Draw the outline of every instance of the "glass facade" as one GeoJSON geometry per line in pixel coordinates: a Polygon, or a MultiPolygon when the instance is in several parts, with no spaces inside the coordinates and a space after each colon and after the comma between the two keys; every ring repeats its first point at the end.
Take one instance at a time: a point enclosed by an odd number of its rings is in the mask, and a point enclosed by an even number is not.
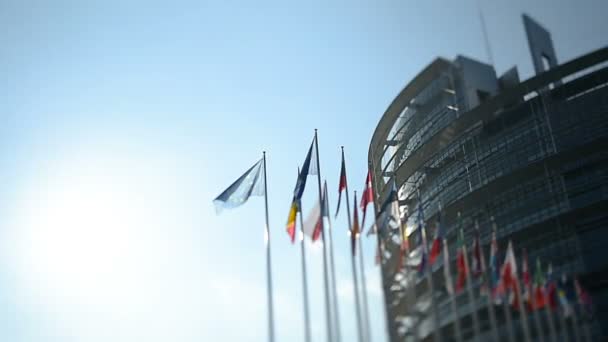
{"type": "MultiPolygon", "coordinates": [[[[408,233],[409,253],[399,262],[399,237],[385,237],[382,269],[391,341],[431,339],[438,329],[444,340],[454,339],[456,316],[460,323],[463,340],[473,339],[475,317],[478,321],[482,336],[491,339],[486,296],[480,296],[481,277],[472,281],[472,296],[466,290],[456,296],[456,312],[452,307],[446,287],[442,259],[432,267],[433,298],[428,279],[417,276],[416,267],[420,260],[423,239],[416,230],[418,205],[422,207],[429,245],[433,237],[440,208],[451,261],[452,279],[456,279],[456,233],[461,226],[469,249],[478,224],[483,253],[487,262],[492,231],[491,219],[495,221],[501,261],[508,242],[512,240],[517,257],[525,248],[532,267],[537,257],[546,265],[552,263],[554,274],[576,275],[593,296],[594,314],[592,319],[579,319],[579,324],[599,339],[608,336],[601,328],[608,326],[608,262],[602,247],[608,242],[608,83],[608,49],[604,48],[540,74],[509,89],[501,89],[491,96],[483,89],[477,91],[480,105],[468,109],[465,92],[476,86],[466,83],[476,75],[465,75],[457,63],[438,63],[429,67],[402,91],[382,119],[373,137],[369,155],[377,196],[376,208],[388,190],[388,182],[394,178],[399,189],[399,202],[403,228],[408,233]]],[[[558,335],[574,334],[571,317],[564,320],[558,313],[554,313],[558,335]]],[[[502,306],[494,306],[499,334],[506,337],[506,318],[502,306]]],[[[516,335],[523,337],[517,312],[512,312],[516,335]]],[[[538,334],[531,313],[527,316],[533,337],[538,334]]],[[[544,322],[540,334],[548,328],[544,322]]]]}

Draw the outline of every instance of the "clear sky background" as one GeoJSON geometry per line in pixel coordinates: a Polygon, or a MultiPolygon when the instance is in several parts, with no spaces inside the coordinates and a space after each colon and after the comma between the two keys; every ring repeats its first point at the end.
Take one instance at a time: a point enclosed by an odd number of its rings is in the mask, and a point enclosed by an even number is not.
{"type": "MultiPolygon", "coordinates": [[[[341,144],[346,148],[351,191],[363,189],[368,145],[377,121],[399,90],[437,55],[453,59],[459,53],[487,62],[475,1],[216,1],[35,1],[1,0],[0,5],[0,245],[0,340],[9,342],[266,341],[266,324],[262,198],[253,198],[244,206],[216,217],[211,200],[267,151],[277,334],[278,341],[303,341],[299,247],[290,244],[284,230],[298,165],[302,163],[316,127],[319,131],[321,174],[328,179],[332,212],[336,203],[341,144]]],[[[520,14],[525,11],[551,30],[560,62],[608,44],[608,1],[543,0],[481,2],[498,74],[517,64],[523,79],[533,75],[520,14]]],[[[339,300],[344,341],[356,341],[346,220],[344,215],[334,222],[339,300]]],[[[364,240],[374,341],[386,341],[385,325],[378,268],[374,267],[372,241],[364,240]]],[[[318,246],[308,249],[314,341],[325,340],[320,250],[318,246]]],[[[305,196],[304,209],[312,207],[317,189],[312,176],[305,196]]]]}

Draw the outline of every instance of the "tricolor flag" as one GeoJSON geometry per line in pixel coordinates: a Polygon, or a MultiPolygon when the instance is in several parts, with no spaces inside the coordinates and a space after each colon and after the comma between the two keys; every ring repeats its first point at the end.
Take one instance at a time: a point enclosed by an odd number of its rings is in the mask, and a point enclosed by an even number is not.
{"type": "Polygon", "coordinates": [[[313,140],[306,156],[302,169],[298,172],[298,176],[294,191],[292,202],[288,216],[288,220],[286,226],[287,231],[292,243],[295,242],[295,220],[297,212],[300,210],[299,205],[302,196],[305,188],[307,177],[309,175],[314,175],[318,174],[318,166],[316,162],[316,152],[315,145],[316,139],[313,140]]]}
{"type": "Polygon", "coordinates": [[[587,292],[581,285],[578,279],[579,278],[575,278],[574,283],[577,299],[577,301],[583,313],[589,318],[592,314],[592,304],[590,295],[587,292]]]}
{"type": "Polygon", "coordinates": [[[368,170],[367,176],[366,177],[366,181],[364,190],[362,194],[360,208],[361,206],[362,214],[363,214],[362,219],[361,226],[364,227],[365,220],[367,207],[369,203],[373,203],[374,198],[372,185],[372,181],[371,170],[368,170]]]}
{"type": "Polygon", "coordinates": [[[422,202],[419,196],[418,211],[417,219],[418,221],[418,233],[420,241],[422,241],[421,246],[421,260],[418,266],[418,272],[420,276],[424,275],[425,271],[426,271],[427,261],[428,256],[427,255],[428,251],[427,250],[428,248],[423,238],[424,230],[425,230],[424,223],[424,219],[422,206],[422,202]]]}
{"type": "Polygon", "coordinates": [[[557,285],[553,276],[552,264],[550,263],[547,268],[545,291],[547,297],[547,301],[546,305],[548,305],[553,310],[558,307],[557,290],[557,285]]]}
{"type": "Polygon", "coordinates": [[[397,190],[394,180],[392,180],[391,188],[381,206],[375,223],[371,226],[366,235],[369,236],[378,232],[385,237],[389,229],[399,228],[399,222],[400,220],[397,203],[398,199],[397,190]]]}
{"type": "Polygon", "coordinates": [[[340,174],[339,187],[338,192],[339,190],[339,195],[337,205],[335,217],[337,217],[339,212],[341,201],[342,193],[345,188],[346,190],[347,184],[346,169],[345,164],[344,151],[342,148],[342,157],[340,174]]]}
{"type": "Polygon", "coordinates": [[[263,159],[260,159],[241,176],[219,195],[213,201],[216,209],[216,213],[219,214],[224,209],[230,209],[235,208],[243,204],[252,196],[264,196],[265,188],[263,159]]]}
{"type": "Polygon", "coordinates": [[[509,241],[505,257],[505,260],[502,265],[501,272],[501,282],[502,288],[506,290],[515,288],[515,284],[517,277],[517,266],[513,249],[512,243],[513,242],[509,241]]]}
{"type": "Polygon", "coordinates": [[[473,242],[472,251],[471,273],[474,277],[478,277],[482,275],[483,269],[482,271],[481,250],[481,246],[480,241],[479,230],[476,228],[473,242]]]}
{"type": "Polygon", "coordinates": [[[569,293],[569,286],[566,275],[563,273],[560,282],[559,282],[557,291],[559,300],[562,310],[564,316],[569,317],[572,313],[572,307],[570,303],[569,293]]]}
{"type": "Polygon", "coordinates": [[[442,249],[442,244],[444,240],[444,235],[443,228],[441,224],[441,213],[439,211],[437,221],[437,226],[435,230],[435,236],[432,245],[429,258],[430,265],[433,265],[441,253],[442,249]]]}
{"type": "Polygon", "coordinates": [[[356,192],[356,190],[354,194],[354,198],[353,209],[354,209],[352,226],[350,231],[351,243],[351,247],[352,255],[355,256],[356,254],[356,241],[360,232],[360,230],[358,218],[358,213],[356,192]]]}
{"type": "Polygon", "coordinates": [[[546,300],[545,293],[545,281],[540,260],[537,257],[536,261],[533,290],[533,300],[532,307],[536,310],[545,307],[546,303],[545,298],[546,300]]]}
{"type": "Polygon", "coordinates": [[[458,271],[456,286],[456,291],[457,293],[463,290],[467,277],[467,271],[465,259],[466,248],[464,240],[464,234],[462,228],[461,228],[458,235],[457,242],[457,273],[458,271]]]}
{"type": "MultiPolygon", "coordinates": [[[[448,246],[447,241],[444,236],[443,239],[443,260],[444,266],[443,268],[444,272],[445,284],[448,294],[453,295],[454,293],[453,281],[451,275],[450,264],[450,260],[448,246]]],[[[439,213],[439,217],[441,217],[441,213],[439,213]]],[[[440,224],[438,221],[438,226],[439,228],[440,224]]]]}
{"type": "Polygon", "coordinates": [[[323,217],[326,217],[328,212],[327,208],[326,193],[326,185],[325,183],[322,199],[322,203],[317,202],[315,206],[310,212],[303,224],[304,225],[303,230],[304,234],[310,237],[313,242],[318,240],[321,236],[322,230],[322,223],[323,217]]]}
{"type": "Polygon", "coordinates": [[[531,276],[529,271],[528,262],[527,252],[524,248],[522,255],[522,298],[527,304],[529,308],[532,308],[531,296],[532,288],[531,276]]]}
{"type": "Polygon", "coordinates": [[[492,296],[494,299],[495,303],[500,303],[503,292],[500,286],[501,283],[500,278],[499,266],[498,255],[498,246],[497,242],[496,231],[494,230],[492,234],[492,237],[490,249],[489,264],[490,270],[491,290],[492,296]]]}

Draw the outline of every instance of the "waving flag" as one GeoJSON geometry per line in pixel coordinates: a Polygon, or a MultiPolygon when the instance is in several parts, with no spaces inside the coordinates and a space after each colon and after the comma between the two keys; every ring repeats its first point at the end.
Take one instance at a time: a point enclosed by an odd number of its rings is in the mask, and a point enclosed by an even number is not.
{"type": "Polygon", "coordinates": [[[568,295],[568,289],[567,278],[565,274],[562,274],[562,277],[558,285],[557,291],[558,297],[562,310],[564,317],[569,317],[572,313],[572,307],[569,300],[568,295]]]}
{"type": "Polygon", "coordinates": [[[527,303],[528,307],[532,308],[531,295],[531,289],[532,287],[531,278],[528,265],[528,259],[527,252],[524,248],[522,255],[522,283],[523,287],[522,292],[522,299],[527,303]]]}
{"type": "Polygon", "coordinates": [[[343,190],[347,187],[347,183],[346,170],[345,164],[344,151],[342,147],[342,157],[340,174],[339,187],[338,191],[339,193],[335,217],[337,217],[339,212],[343,190]]]}
{"type": "Polygon", "coordinates": [[[352,226],[350,231],[351,243],[351,247],[352,255],[355,256],[356,254],[356,241],[360,232],[360,228],[358,218],[358,209],[356,204],[357,202],[356,192],[355,190],[354,197],[354,201],[353,205],[354,209],[352,226]]]}
{"type": "Polygon", "coordinates": [[[215,207],[218,214],[224,209],[230,209],[235,208],[243,204],[252,196],[264,196],[265,186],[263,175],[264,168],[263,165],[263,159],[260,159],[241,176],[219,195],[214,200],[215,207]]]}
{"type": "MultiPolygon", "coordinates": [[[[324,204],[317,202],[313,208],[309,213],[306,219],[303,223],[303,230],[304,234],[310,237],[313,242],[318,240],[321,235],[321,229],[323,216],[322,215],[321,209],[324,204]]],[[[325,197],[323,193],[322,201],[325,202],[325,197]]]]}
{"type": "Polygon", "coordinates": [[[361,206],[362,214],[363,214],[362,219],[361,226],[364,227],[365,220],[367,207],[369,203],[373,203],[374,198],[372,185],[372,181],[371,170],[368,170],[367,176],[366,177],[366,181],[364,190],[362,194],[360,208],[361,206]]]}
{"type": "Polygon", "coordinates": [[[429,258],[430,265],[433,265],[441,253],[443,240],[444,240],[444,235],[443,228],[441,224],[441,213],[439,213],[437,220],[437,226],[435,230],[435,236],[432,245],[429,258]]]}
{"type": "Polygon", "coordinates": [[[457,271],[458,273],[456,285],[456,291],[457,293],[463,290],[466,280],[468,271],[467,273],[465,258],[466,248],[464,241],[464,232],[460,228],[457,240],[457,271]]]}
{"type": "Polygon", "coordinates": [[[482,271],[481,251],[480,238],[478,228],[475,231],[475,236],[473,241],[472,252],[471,273],[474,277],[478,277],[482,275],[483,269],[482,271]]]}
{"type": "Polygon", "coordinates": [[[506,289],[510,289],[514,288],[517,276],[517,266],[513,249],[512,243],[513,242],[509,241],[505,257],[505,261],[503,262],[501,270],[501,278],[502,288],[506,290],[506,289]]]}
{"type": "Polygon", "coordinates": [[[293,244],[295,241],[296,230],[295,227],[295,221],[297,213],[300,209],[299,204],[305,188],[307,177],[309,175],[314,175],[318,174],[318,166],[316,163],[316,157],[315,140],[314,138],[306,156],[302,169],[298,171],[298,175],[295,187],[293,197],[288,216],[288,220],[286,226],[286,230],[293,244]]]}
{"type": "Polygon", "coordinates": [[[579,278],[575,278],[574,282],[577,299],[578,303],[580,306],[583,313],[588,317],[592,316],[592,304],[590,295],[587,292],[581,285],[578,279],[579,278]]]}
{"type": "Polygon", "coordinates": [[[500,278],[498,255],[498,247],[496,233],[495,229],[492,234],[491,246],[490,251],[489,263],[491,278],[490,277],[491,283],[492,296],[494,299],[495,303],[500,303],[503,292],[500,286],[501,283],[500,278]]]}
{"type": "Polygon", "coordinates": [[[394,180],[392,180],[391,188],[381,206],[375,223],[368,231],[366,235],[368,236],[378,232],[376,231],[378,230],[380,234],[386,236],[387,231],[392,228],[398,228],[400,219],[398,210],[398,206],[395,204],[398,200],[397,189],[394,180]]]}
{"type": "Polygon", "coordinates": [[[418,273],[421,277],[425,273],[427,264],[427,248],[428,248],[423,238],[422,239],[422,234],[424,234],[424,221],[422,205],[420,198],[419,198],[417,219],[418,221],[418,228],[417,228],[421,243],[421,260],[418,266],[418,273]]]}
{"type": "Polygon", "coordinates": [[[545,281],[540,260],[537,257],[536,262],[535,272],[534,276],[533,303],[532,307],[536,310],[545,307],[546,304],[545,299],[545,281]]]}

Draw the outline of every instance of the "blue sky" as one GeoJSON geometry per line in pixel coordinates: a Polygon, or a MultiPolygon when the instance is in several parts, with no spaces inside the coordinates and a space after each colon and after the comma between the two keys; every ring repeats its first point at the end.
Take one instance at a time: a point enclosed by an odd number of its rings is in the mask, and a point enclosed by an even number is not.
{"type": "MultiPolygon", "coordinates": [[[[196,341],[266,341],[263,229],[263,200],[254,198],[244,206],[216,217],[211,200],[267,151],[277,334],[278,341],[302,340],[299,249],[289,244],[284,228],[298,165],[302,162],[315,128],[319,129],[321,173],[328,180],[332,210],[336,200],[340,145],[345,145],[351,190],[363,190],[368,144],[378,119],[398,91],[437,55],[452,58],[460,53],[487,62],[475,1],[353,1],[259,2],[51,1],[0,1],[0,99],[3,120],[0,126],[0,175],[4,185],[0,197],[0,340],[17,342],[196,341]]],[[[482,2],[494,59],[499,74],[516,64],[523,79],[533,74],[520,14],[525,11],[551,30],[560,62],[608,44],[607,1],[525,1],[482,2]]],[[[334,221],[338,287],[344,341],[356,340],[345,216],[334,221]]],[[[311,247],[308,255],[314,340],[325,339],[320,249],[311,247]]],[[[386,340],[378,269],[373,266],[372,241],[365,241],[374,342],[386,340]]],[[[303,206],[311,208],[316,195],[311,177],[303,206]]]]}

